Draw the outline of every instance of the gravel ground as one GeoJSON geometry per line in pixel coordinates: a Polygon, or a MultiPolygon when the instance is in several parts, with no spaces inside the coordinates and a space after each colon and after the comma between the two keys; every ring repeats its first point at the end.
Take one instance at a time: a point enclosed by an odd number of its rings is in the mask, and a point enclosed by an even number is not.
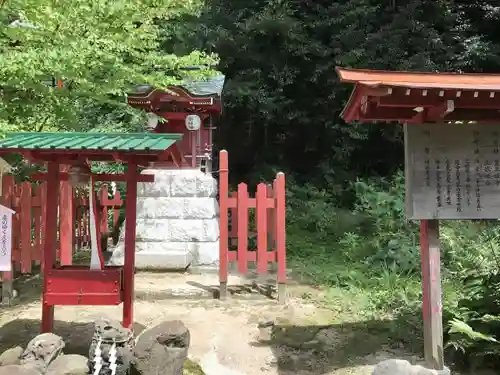
{"type": "MultiPolygon", "coordinates": [[[[380,339],[358,327],[333,322],[332,311],[320,308],[312,299],[308,301],[301,298],[305,293],[310,294],[315,291],[305,286],[293,284],[288,287],[288,298],[286,304],[282,304],[259,293],[248,280],[234,277],[229,282],[233,295],[226,302],[212,298],[217,281],[217,275],[171,274],[141,272],[136,275],[136,293],[135,316],[137,332],[166,320],[181,319],[191,331],[190,359],[201,364],[207,375],[361,375],[370,374],[374,364],[386,358],[405,358],[414,362],[419,359],[398,349],[393,349],[380,344],[380,339]],[[264,321],[273,321],[275,325],[259,331],[257,324],[264,321]]],[[[0,351],[16,345],[24,345],[38,333],[41,308],[39,299],[40,281],[37,276],[17,284],[19,295],[17,301],[10,307],[0,307],[0,351]]],[[[64,306],[56,308],[56,319],[55,332],[63,337],[67,344],[67,353],[87,354],[93,329],[92,322],[103,316],[121,320],[121,307],[64,306]]]]}

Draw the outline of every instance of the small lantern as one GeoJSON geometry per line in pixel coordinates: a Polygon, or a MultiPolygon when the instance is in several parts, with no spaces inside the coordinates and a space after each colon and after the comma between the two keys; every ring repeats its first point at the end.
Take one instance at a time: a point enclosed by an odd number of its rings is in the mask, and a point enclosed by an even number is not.
{"type": "Polygon", "coordinates": [[[81,187],[90,183],[91,172],[89,166],[85,164],[81,164],[79,165],[75,165],[70,168],[68,172],[68,180],[71,185],[75,187],[81,187]]]}
{"type": "Polygon", "coordinates": [[[153,130],[157,127],[159,120],[159,118],[155,113],[149,112],[147,114],[147,120],[146,129],[149,130],[153,130]]]}
{"type": "Polygon", "coordinates": [[[185,117],[185,124],[186,128],[190,131],[196,131],[200,129],[201,123],[201,118],[197,115],[192,114],[185,117]]]}

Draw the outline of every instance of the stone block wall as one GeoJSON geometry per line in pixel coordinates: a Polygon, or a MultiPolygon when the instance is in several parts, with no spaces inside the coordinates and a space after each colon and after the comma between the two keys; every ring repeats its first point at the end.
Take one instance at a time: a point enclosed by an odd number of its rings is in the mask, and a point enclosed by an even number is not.
{"type": "MultiPolygon", "coordinates": [[[[219,258],[219,206],[216,198],[217,192],[217,183],[211,174],[207,174],[197,169],[170,170],[148,169],[142,173],[155,175],[155,183],[139,183],[138,190],[136,238],[136,268],[155,268],[176,269],[185,268],[190,265],[203,266],[217,266],[219,258]]],[[[124,231],[123,227],[118,244],[114,250],[110,260],[111,264],[123,264],[124,231]]]]}

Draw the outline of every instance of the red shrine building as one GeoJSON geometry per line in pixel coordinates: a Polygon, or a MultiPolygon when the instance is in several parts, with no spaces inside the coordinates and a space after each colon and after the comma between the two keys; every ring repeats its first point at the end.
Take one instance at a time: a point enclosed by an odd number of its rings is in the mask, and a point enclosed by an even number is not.
{"type": "Polygon", "coordinates": [[[186,83],[182,86],[169,86],[167,90],[160,90],[148,85],[140,85],[135,87],[133,91],[128,94],[127,99],[128,104],[136,108],[142,109],[149,114],[147,130],[158,133],[178,133],[184,135],[178,146],[182,155],[181,163],[183,167],[189,166],[193,168],[201,167],[210,169],[212,157],[213,137],[213,131],[222,114],[222,90],[224,82],[224,76],[217,76],[207,81],[186,83]]]}
{"type": "MultiPolygon", "coordinates": [[[[128,104],[148,112],[148,120],[145,126],[147,132],[179,135],[180,140],[176,144],[176,158],[171,161],[154,162],[143,174],[155,174],[155,184],[140,184],[138,192],[136,262],[137,267],[152,268],[183,269],[190,266],[208,267],[217,266],[219,261],[219,240],[220,234],[218,214],[217,183],[211,172],[212,168],[213,139],[215,126],[219,121],[222,111],[222,90],[224,83],[224,76],[216,76],[205,81],[186,81],[180,86],[169,86],[165,91],[146,85],[137,86],[127,96],[128,104]]],[[[110,257],[112,264],[119,265],[123,264],[124,244],[123,235],[110,257]]]]}

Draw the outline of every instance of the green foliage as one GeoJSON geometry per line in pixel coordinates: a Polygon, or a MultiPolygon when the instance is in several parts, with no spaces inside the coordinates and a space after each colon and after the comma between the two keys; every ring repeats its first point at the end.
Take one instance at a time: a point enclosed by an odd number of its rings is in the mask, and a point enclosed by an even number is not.
{"type": "Polygon", "coordinates": [[[356,233],[349,233],[343,242],[350,250],[363,244],[368,255],[365,261],[367,265],[383,265],[390,269],[405,272],[413,272],[419,268],[419,259],[420,251],[418,243],[417,226],[414,222],[408,222],[405,218],[405,208],[403,196],[404,188],[404,177],[399,173],[392,181],[380,180],[377,185],[359,181],[355,185],[357,200],[354,211],[365,215],[362,231],[366,234],[360,238],[356,238],[356,233]]]}
{"type": "MultiPolygon", "coordinates": [[[[322,190],[309,186],[300,187],[293,183],[288,185],[288,248],[293,268],[299,275],[318,284],[346,288],[361,298],[366,298],[365,306],[375,311],[403,316],[414,337],[421,337],[421,317],[420,254],[417,223],[405,221],[404,210],[404,181],[401,174],[397,174],[391,179],[378,179],[360,180],[352,184],[350,191],[354,194],[354,204],[351,210],[339,207],[339,197],[347,194],[338,194],[338,187],[322,190]]],[[[457,364],[468,365],[482,363],[500,365],[497,361],[500,347],[496,340],[500,338],[500,276],[497,272],[500,264],[500,230],[495,222],[441,222],[441,237],[443,277],[443,314],[446,329],[451,329],[445,336],[450,350],[457,364]]]]}
{"type": "Polygon", "coordinates": [[[227,148],[231,156],[231,167],[237,169],[238,177],[253,178],[253,172],[269,165],[278,165],[300,183],[309,182],[321,189],[341,181],[351,181],[360,176],[380,175],[389,176],[401,166],[402,156],[400,127],[382,125],[344,124],[339,115],[349,96],[350,86],[338,84],[335,66],[400,70],[444,71],[470,68],[470,60],[480,55],[488,45],[480,40],[476,49],[469,49],[468,34],[475,32],[473,27],[464,28],[463,11],[451,2],[422,0],[402,1],[397,2],[366,0],[323,2],[290,2],[274,0],[258,0],[251,3],[231,0],[210,0],[202,16],[203,24],[200,28],[197,43],[206,39],[205,50],[217,52],[220,58],[220,69],[227,77],[225,92],[225,116],[217,142],[221,148],[227,148]]]}
{"type": "MultiPolygon", "coordinates": [[[[133,84],[148,83],[160,88],[172,83],[180,82],[180,68],[187,65],[211,64],[216,61],[214,57],[192,49],[182,57],[161,51],[162,36],[165,32],[160,25],[184,15],[199,12],[201,5],[200,1],[165,0],[161,1],[140,1],[78,0],[72,1],[70,7],[66,1],[15,0],[3,2],[0,8],[0,82],[0,126],[2,130],[18,129],[27,130],[72,129],[90,107],[95,108],[97,103],[108,103],[115,106],[124,102],[124,94],[133,84]],[[59,89],[48,86],[53,77],[64,80],[65,88],[59,89]]],[[[195,72],[203,75],[211,73],[207,70],[195,72]]]]}
{"type": "MultiPolygon", "coordinates": [[[[500,366],[499,356],[500,352],[500,345],[499,341],[500,335],[500,276],[497,263],[497,270],[470,270],[464,279],[462,296],[453,312],[454,316],[450,323],[448,346],[461,354],[460,361],[470,366],[485,365],[496,367],[500,366]]],[[[500,233],[495,229],[496,235],[493,241],[498,242],[500,233]]]]}

